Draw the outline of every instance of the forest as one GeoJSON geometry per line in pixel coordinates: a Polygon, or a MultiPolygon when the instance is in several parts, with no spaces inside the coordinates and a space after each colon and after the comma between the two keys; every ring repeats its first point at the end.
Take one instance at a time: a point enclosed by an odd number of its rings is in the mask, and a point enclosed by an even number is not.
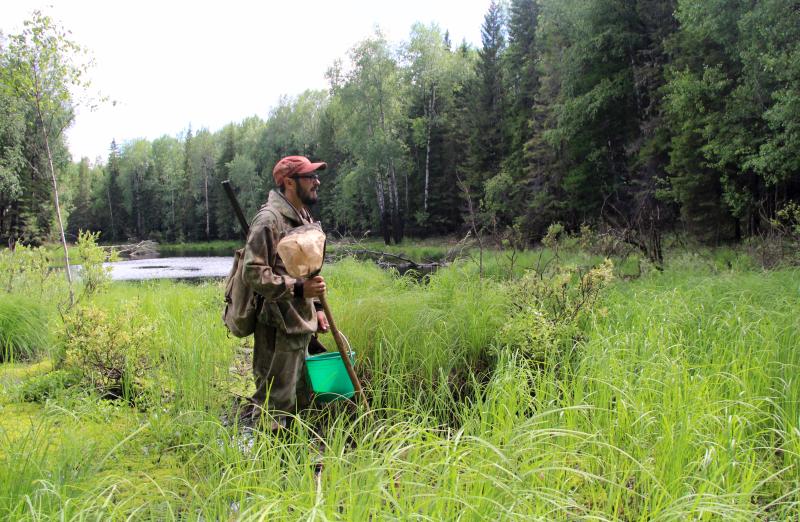
{"type": "Polygon", "coordinates": [[[299,154],[328,162],[316,215],[328,229],[342,235],[380,237],[387,243],[470,231],[537,242],[556,221],[572,232],[587,224],[635,245],[654,262],[661,261],[661,236],[675,233],[712,246],[766,234],[781,210],[792,209],[800,190],[800,5],[794,0],[516,0],[490,3],[483,22],[481,47],[451,41],[446,26],[415,24],[404,42],[389,42],[378,29],[328,68],[329,89],[283,97],[264,120],[256,115],[218,130],[187,128],[177,135],[115,143],[110,127],[108,158],[70,158],[62,131],[73,122],[75,98],[65,89],[44,107],[20,87],[19,77],[37,57],[31,50],[50,42],[59,61],[53,75],[80,85],[86,74],[69,61],[84,51],[43,14],[28,29],[47,38],[23,40],[24,35],[3,36],[0,46],[4,90],[0,91],[0,232],[3,242],[37,244],[56,237],[52,180],[45,173],[49,156],[54,163],[68,239],[74,240],[80,230],[100,231],[104,243],[136,238],[175,242],[236,238],[239,233],[219,182],[230,178],[248,215],[253,215],[272,186],[271,168],[282,155],[299,154]]]}

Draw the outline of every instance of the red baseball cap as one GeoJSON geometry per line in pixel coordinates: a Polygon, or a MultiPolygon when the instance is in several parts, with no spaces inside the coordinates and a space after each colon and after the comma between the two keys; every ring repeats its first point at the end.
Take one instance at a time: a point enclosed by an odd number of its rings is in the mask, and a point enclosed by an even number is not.
{"type": "Polygon", "coordinates": [[[287,156],[278,161],[273,170],[273,177],[277,186],[281,186],[286,178],[298,174],[305,174],[319,170],[324,170],[328,165],[324,162],[319,162],[313,163],[307,158],[303,156],[287,156]]]}

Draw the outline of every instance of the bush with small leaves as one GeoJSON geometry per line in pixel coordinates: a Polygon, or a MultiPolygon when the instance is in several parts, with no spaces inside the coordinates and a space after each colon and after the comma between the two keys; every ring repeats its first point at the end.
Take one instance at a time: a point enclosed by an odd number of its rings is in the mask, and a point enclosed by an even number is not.
{"type": "Polygon", "coordinates": [[[65,281],[63,277],[57,277],[57,270],[53,268],[57,261],[54,251],[43,247],[31,247],[18,243],[13,249],[6,249],[0,250],[0,270],[2,285],[6,292],[21,294],[42,299],[55,295],[59,295],[65,288],[65,281]]]}
{"type": "Polygon", "coordinates": [[[624,258],[629,256],[634,253],[635,249],[630,243],[626,243],[622,238],[622,234],[618,231],[610,230],[600,231],[593,229],[588,225],[585,224],[580,227],[580,231],[578,237],[578,245],[582,250],[591,254],[606,257],[611,257],[624,258]]]}
{"type": "Polygon", "coordinates": [[[114,251],[108,251],[97,244],[100,234],[99,232],[79,231],[78,239],[76,245],[77,257],[81,263],[80,276],[83,286],[83,292],[86,297],[95,294],[106,288],[111,283],[111,268],[103,264],[118,260],[118,254],[114,251]]]}
{"type": "Polygon", "coordinates": [[[753,236],[745,240],[745,248],[752,259],[765,269],[772,269],[784,266],[795,266],[800,265],[800,204],[790,201],[777,211],[774,219],[770,220],[769,225],[758,235],[753,236]]]}
{"type": "Polygon", "coordinates": [[[564,333],[561,328],[546,317],[544,313],[533,307],[528,307],[512,316],[508,322],[500,329],[495,338],[495,345],[504,348],[512,348],[529,360],[540,362],[544,361],[547,353],[558,347],[564,333]]]}
{"type": "Polygon", "coordinates": [[[568,265],[555,264],[542,272],[530,270],[519,280],[508,285],[512,304],[512,312],[507,323],[499,331],[495,339],[495,345],[503,349],[517,350],[531,359],[541,361],[548,352],[561,351],[569,347],[577,337],[579,323],[582,317],[589,312],[596,303],[601,293],[613,281],[613,263],[607,259],[600,264],[587,270],[568,265]]]}
{"type": "Polygon", "coordinates": [[[65,327],[63,337],[64,356],[63,367],[68,370],[74,370],[80,375],[82,384],[94,388],[102,395],[107,397],[133,399],[143,391],[144,378],[151,366],[150,356],[155,330],[152,325],[142,324],[141,315],[137,315],[135,309],[131,305],[123,307],[112,314],[92,306],[79,306],[65,316],[65,327]]]}

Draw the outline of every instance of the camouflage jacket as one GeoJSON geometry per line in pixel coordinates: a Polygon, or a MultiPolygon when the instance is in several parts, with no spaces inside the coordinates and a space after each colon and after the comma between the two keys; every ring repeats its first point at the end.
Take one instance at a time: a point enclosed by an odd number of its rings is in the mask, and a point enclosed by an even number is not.
{"type": "Polygon", "coordinates": [[[305,208],[299,211],[292,206],[282,193],[273,189],[269,194],[266,204],[261,207],[250,225],[248,238],[245,246],[243,278],[254,291],[264,297],[264,304],[258,318],[260,322],[276,327],[289,334],[304,334],[316,332],[317,320],[313,299],[295,296],[297,280],[288,274],[284,264],[277,253],[278,242],[293,228],[314,222],[310,214],[305,208]]]}

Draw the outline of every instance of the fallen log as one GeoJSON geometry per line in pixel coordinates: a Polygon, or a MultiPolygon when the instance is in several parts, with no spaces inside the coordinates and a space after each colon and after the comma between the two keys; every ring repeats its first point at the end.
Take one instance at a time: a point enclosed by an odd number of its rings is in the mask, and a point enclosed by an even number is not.
{"type": "Polygon", "coordinates": [[[350,256],[355,258],[364,260],[369,259],[373,261],[381,268],[387,270],[395,270],[400,276],[412,271],[417,273],[420,277],[434,273],[440,268],[450,263],[428,262],[419,263],[400,255],[386,252],[363,249],[354,249],[344,248],[333,255],[329,255],[329,260],[336,260],[350,256]]]}
{"type": "Polygon", "coordinates": [[[355,256],[364,256],[375,257],[379,263],[384,257],[388,257],[396,259],[415,266],[418,265],[414,261],[396,254],[385,252],[375,251],[364,249],[356,249],[354,250],[346,250],[347,254],[355,256]]]}
{"type": "Polygon", "coordinates": [[[378,266],[387,270],[396,270],[400,276],[410,272],[414,272],[421,276],[430,275],[436,272],[440,268],[447,265],[446,264],[436,263],[416,263],[412,262],[404,263],[393,263],[377,261],[378,266]]]}
{"type": "Polygon", "coordinates": [[[158,243],[151,240],[146,240],[135,243],[105,246],[102,247],[111,251],[116,251],[119,255],[131,258],[144,257],[154,257],[158,252],[158,243]]]}

